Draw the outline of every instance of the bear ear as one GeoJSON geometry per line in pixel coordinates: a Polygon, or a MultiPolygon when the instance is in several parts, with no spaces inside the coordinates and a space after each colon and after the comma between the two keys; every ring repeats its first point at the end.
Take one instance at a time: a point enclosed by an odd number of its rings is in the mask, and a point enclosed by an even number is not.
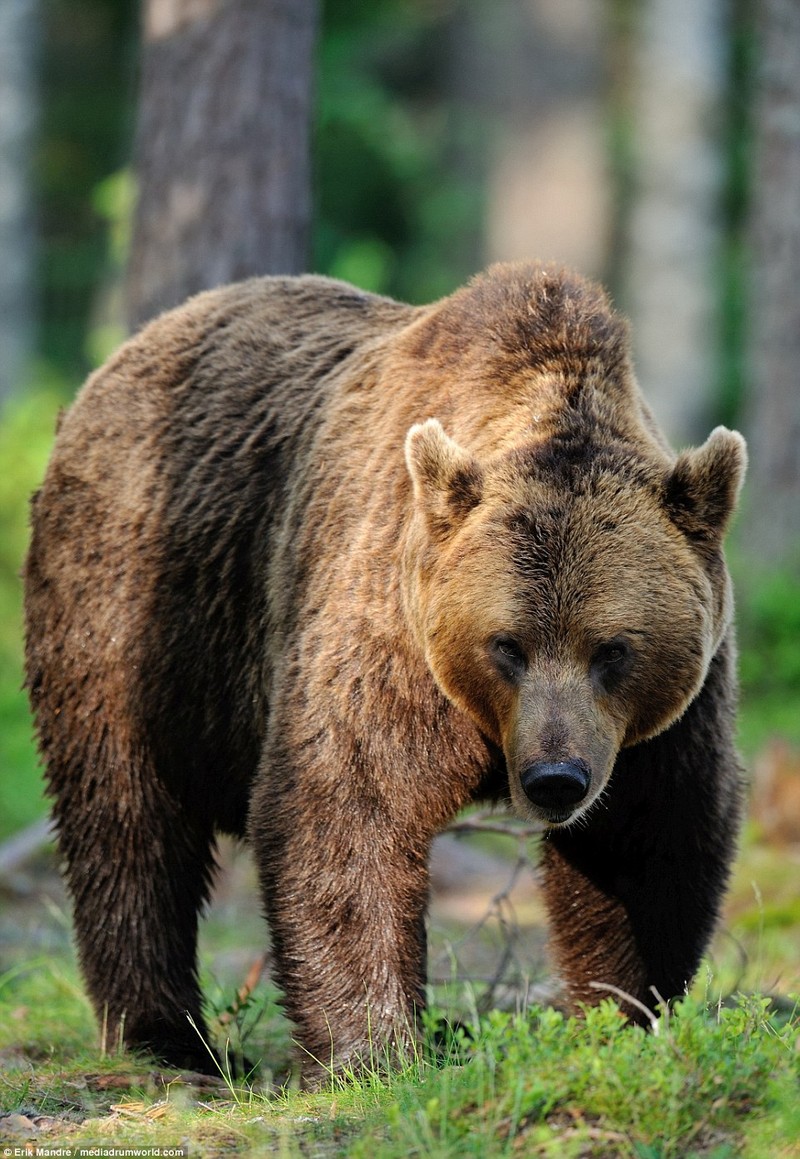
{"type": "Polygon", "coordinates": [[[665,485],[665,504],[672,520],[690,539],[699,542],[718,541],[722,538],[735,508],[747,465],[746,442],[740,434],[720,426],[715,429],[701,447],[681,452],[665,485]]]}
{"type": "Polygon", "coordinates": [[[483,478],[481,467],[476,459],[446,434],[438,420],[431,419],[411,427],[406,438],[405,451],[407,465],[412,480],[415,502],[434,534],[443,536],[456,528],[481,499],[483,478]]]}

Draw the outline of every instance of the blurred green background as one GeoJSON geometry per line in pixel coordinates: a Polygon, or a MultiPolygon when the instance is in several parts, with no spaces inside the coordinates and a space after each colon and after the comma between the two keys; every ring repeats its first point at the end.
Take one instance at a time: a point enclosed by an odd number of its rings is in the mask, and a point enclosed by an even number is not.
{"type": "MultiPolygon", "coordinates": [[[[318,57],[312,269],[418,303],[448,293],[491,258],[562,255],[531,252],[535,207],[519,209],[510,196],[529,137],[527,126],[555,125],[560,147],[576,124],[574,157],[583,164],[579,117],[587,109],[604,182],[570,177],[570,155],[552,170],[566,217],[554,221],[552,237],[564,235],[568,260],[582,261],[579,239],[586,234],[584,269],[606,281],[636,324],[635,231],[631,227],[637,196],[635,31],[645,5],[623,0],[596,5],[602,16],[602,44],[589,44],[570,4],[561,7],[561,25],[552,3],[541,3],[527,69],[519,12],[503,26],[489,4],[424,0],[329,0],[323,5],[318,57]],[[597,240],[595,194],[602,199],[602,246],[597,240]],[[547,70],[555,55],[562,63],[552,77],[547,70]]],[[[45,0],[39,5],[35,35],[35,123],[30,135],[29,185],[35,228],[34,335],[24,368],[2,402],[0,440],[0,840],[45,813],[21,672],[20,568],[27,537],[27,501],[44,471],[58,407],[67,405],[83,378],[123,337],[118,305],[134,191],[129,165],[135,108],[138,30],[135,0],[45,0]]],[[[728,20],[717,40],[720,62],[716,127],[717,203],[710,284],[711,356],[703,397],[704,434],[716,421],[744,426],[754,390],[749,366],[747,221],[753,186],[752,142],[755,33],[750,5],[739,1],[728,6],[728,20]]],[[[791,552],[769,569],[755,566],[747,536],[733,531],[731,558],[738,586],[742,684],[741,745],[750,764],[779,740],[792,752],[800,743],[800,587],[791,552]]],[[[542,132],[530,149],[552,158],[542,132]]]]}

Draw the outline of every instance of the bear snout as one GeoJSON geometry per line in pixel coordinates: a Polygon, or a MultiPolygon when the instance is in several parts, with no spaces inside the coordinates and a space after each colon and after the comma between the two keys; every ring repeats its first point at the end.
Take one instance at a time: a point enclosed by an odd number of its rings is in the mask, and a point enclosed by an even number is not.
{"type": "Polygon", "coordinates": [[[520,776],[521,785],[527,797],[535,806],[549,815],[551,820],[564,820],[587,795],[591,781],[591,774],[588,765],[579,759],[554,762],[538,760],[525,767],[520,776]]]}

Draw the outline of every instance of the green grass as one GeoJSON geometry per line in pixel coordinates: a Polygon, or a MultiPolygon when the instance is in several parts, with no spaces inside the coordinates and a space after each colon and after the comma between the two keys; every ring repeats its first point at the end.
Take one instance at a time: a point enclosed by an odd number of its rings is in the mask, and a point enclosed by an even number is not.
{"type": "Polygon", "coordinates": [[[587,1012],[586,1020],[566,1019],[554,1011],[535,1011],[523,1017],[490,1016],[471,1059],[461,1067],[450,1067],[402,1087],[385,1113],[368,1121],[352,1154],[365,1154],[378,1143],[382,1156],[510,1154],[524,1145],[525,1153],[558,1156],[601,1154],[660,1157],[705,1154],[718,1141],[733,1155],[733,1146],[743,1138],[742,1124],[749,1114],[787,1104],[798,1075],[795,1028],[779,1028],[768,1019],[767,1000],[743,1000],[733,1009],[710,1010],[691,1000],[654,1036],[625,1025],[611,1001],[587,1012]]]}
{"type": "MultiPolygon", "coordinates": [[[[35,1135],[38,1143],[176,1146],[185,1143],[203,1155],[262,1154],[372,1157],[533,1155],[558,1157],[615,1156],[648,1159],[743,1156],[752,1159],[800,1156],[800,1064],[798,1011],[776,1017],[767,998],[739,998],[729,1007],[692,995],[651,1034],[626,1025],[610,1000],[577,1019],[538,1009],[516,1016],[494,1012],[483,1021],[473,1040],[455,1039],[445,1064],[418,1059],[402,1073],[331,1082],[330,1089],[319,1094],[218,1084],[195,1090],[175,1075],[112,1048],[103,1058],[97,1051],[94,1024],[70,963],[43,959],[9,970],[0,979],[0,1108],[45,1124],[35,1135]]],[[[7,1122],[0,1121],[0,1142],[13,1138],[7,1122]]]]}
{"type": "MultiPolygon", "coordinates": [[[[6,971],[0,970],[0,1109],[24,1118],[0,1120],[0,1143],[24,1143],[13,1124],[33,1123],[39,1144],[175,1147],[184,1143],[203,1156],[265,1154],[295,1157],[515,1156],[578,1157],[800,1159],[800,1016],[790,996],[800,994],[800,916],[796,903],[796,854],[755,840],[753,831],[745,842],[729,898],[725,925],[690,997],[652,1035],[624,1025],[611,1001],[589,1012],[585,1020],[566,1019],[551,1010],[532,1010],[519,1017],[493,1011],[479,1022],[472,1040],[456,1036],[445,1061],[422,1056],[400,1073],[361,1075],[312,1096],[285,1082],[290,1058],[289,1027],[281,1015],[276,992],[263,982],[239,1001],[235,995],[252,964],[264,932],[250,899],[249,868],[236,858],[238,886],[218,900],[203,930],[202,957],[215,1046],[224,1054],[265,1059],[252,1088],[231,1080],[196,1086],[108,1043],[105,1055],[67,943],[68,918],[53,882],[42,887],[55,898],[44,911],[25,900],[16,925],[37,932],[48,953],[32,957],[25,941],[5,947],[6,971]],[[735,990],[777,991],[781,998],[727,996],[735,990]]],[[[449,1011],[476,1009],[468,988],[455,986],[449,1011]]]]}
{"type": "Polygon", "coordinates": [[[22,588],[19,576],[28,540],[28,508],[30,496],[42,479],[52,442],[55,419],[61,396],[56,386],[49,384],[29,393],[8,399],[0,411],[0,613],[0,840],[43,814],[41,779],[34,750],[31,721],[26,697],[22,690],[22,588]]]}

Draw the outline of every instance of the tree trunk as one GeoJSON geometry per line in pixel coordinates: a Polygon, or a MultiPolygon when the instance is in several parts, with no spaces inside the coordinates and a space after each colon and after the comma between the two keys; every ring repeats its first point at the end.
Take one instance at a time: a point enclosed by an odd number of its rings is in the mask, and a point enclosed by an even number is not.
{"type": "Polygon", "coordinates": [[[145,0],[143,64],[136,165],[139,193],[133,236],[128,288],[128,321],[134,326],[202,289],[256,274],[300,272],[305,266],[310,213],[310,121],[316,0],[145,0]]]}
{"type": "Polygon", "coordinates": [[[723,172],[721,117],[725,78],[725,0],[648,0],[637,9],[638,20],[634,27],[632,92],[634,185],[627,241],[627,271],[623,273],[623,305],[630,316],[638,371],[646,396],[669,437],[682,444],[705,436],[711,415],[717,360],[717,306],[714,280],[721,246],[721,203],[723,172]]]}
{"type": "Polygon", "coordinates": [[[742,540],[754,559],[768,565],[791,564],[800,575],[800,5],[797,0],[759,0],[760,61],[755,112],[756,148],[752,229],[754,272],[751,300],[754,389],[749,410],[748,430],[751,464],[746,510],[746,533],[742,540]]]}
{"type": "Polygon", "coordinates": [[[603,103],[607,86],[604,35],[604,6],[564,0],[520,4],[518,0],[485,0],[457,14],[460,43],[458,89],[461,100],[494,117],[494,126],[487,185],[486,260],[538,259],[566,264],[594,277],[602,276],[606,264],[610,214],[609,174],[603,144],[603,103]]]}
{"type": "Polygon", "coordinates": [[[0,4],[0,399],[12,393],[19,385],[32,349],[34,333],[33,255],[34,243],[31,208],[31,191],[27,159],[30,155],[35,105],[35,60],[36,0],[4,0],[0,4]]]}

